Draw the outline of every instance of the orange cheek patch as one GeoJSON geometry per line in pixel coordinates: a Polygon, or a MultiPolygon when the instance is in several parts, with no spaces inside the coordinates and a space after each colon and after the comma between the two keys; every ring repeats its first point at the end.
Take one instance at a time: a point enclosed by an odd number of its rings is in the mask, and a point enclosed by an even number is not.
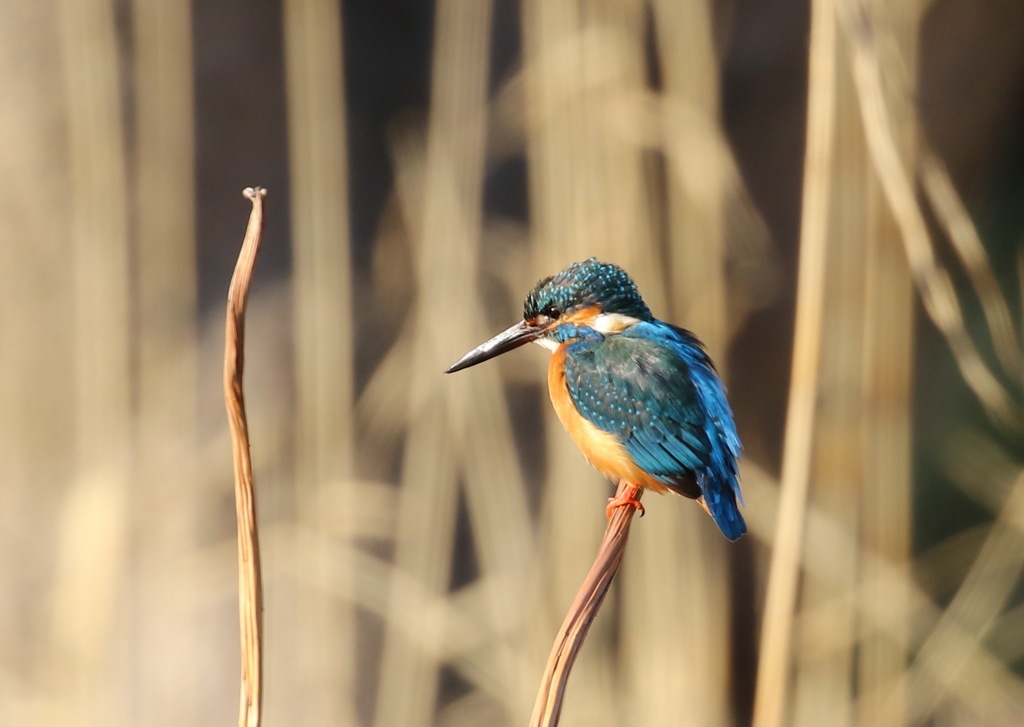
{"type": "Polygon", "coordinates": [[[574,324],[580,327],[591,327],[599,314],[599,308],[595,305],[580,308],[567,315],[562,317],[558,322],[565,322],[574,324]]]}

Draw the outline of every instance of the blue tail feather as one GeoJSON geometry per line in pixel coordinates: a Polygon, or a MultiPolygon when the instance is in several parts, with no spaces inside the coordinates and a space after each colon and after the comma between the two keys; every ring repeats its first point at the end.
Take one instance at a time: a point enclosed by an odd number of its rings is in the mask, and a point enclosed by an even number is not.
{"type": "Polygon", "coordinates": [[[721,488],[712,488],[704,487],[704,500],[715,522],[728,540],[734,541],[747,532],[747,527],[737,505],[735,497],[731,489],[725,491],[721,488]]]}

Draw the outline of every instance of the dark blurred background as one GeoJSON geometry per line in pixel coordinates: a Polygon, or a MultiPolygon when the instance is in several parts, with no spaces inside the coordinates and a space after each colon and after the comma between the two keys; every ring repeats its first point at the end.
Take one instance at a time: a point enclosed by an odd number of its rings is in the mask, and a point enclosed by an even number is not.
{"type": "Polygon", "coordinates": [[[549,412],[543,354],[525,350],[451,379],[440,374],[452,360],[521,316],[521,299],[537,279],[592,254],[625,266],[658,316],[696,331],[724,374],[746,448],[743,471],[750,536],[730,546],[698,508],[680,498],[649,498],[620,575],[574,670],[562,725],[730,725],[751,723],[758,688],[791,725],[1014,725],[1024,713],[1024,516],[1021,324],[1024,217],[1024,5],[1016,0],[734,0],[384,0],[191,3],[171,0],[6,3],[0,35],[2,210],[0,217],[0,645],[0,724],[191,725],[229,722],[237,705],[237,614],[231,461],[220,390],[223,301],[248,214],[242,187],[267,186],[268,222],[248,322],[246,379],[262,530],[266,596],[266,723],[407,726],[524,724],[552,637],[598,546],[609,485],[592,472],[549,412]],[[784,686],[773,695],[758,677],[761,639],[782,625],[764,614],[781,499],[801,456],[809,472],[806,523],[786,533],[799,539],[799,587],[784,686]],[[813,421],[788,420],[792,360],[806,360],[817,331],[821,343],[813,421]],[[824,295],[818,306],[797,271],[817,254],[824,295]],[[810,451],[783,447],[804,426],[810,451]]]}

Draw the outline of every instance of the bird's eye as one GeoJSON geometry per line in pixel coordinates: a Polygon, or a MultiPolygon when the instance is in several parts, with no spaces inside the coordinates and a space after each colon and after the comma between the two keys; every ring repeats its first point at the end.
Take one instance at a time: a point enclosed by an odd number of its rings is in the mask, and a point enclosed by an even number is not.
{"type": "Polygon", "coordinates": [[[562,311],[556,306],[552,304],[547,306],[541,311],[541,315],[553,320],[560,318],[562,311]]]}

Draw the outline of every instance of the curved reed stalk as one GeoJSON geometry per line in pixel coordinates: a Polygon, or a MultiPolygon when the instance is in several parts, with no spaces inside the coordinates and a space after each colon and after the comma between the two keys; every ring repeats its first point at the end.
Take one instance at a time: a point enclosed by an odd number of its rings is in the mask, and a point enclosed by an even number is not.
{"type": "MultiPolygon", "coordinates": [[[[530,721],[530,727],[552,727],[558,724],[564,695],[570,673],[577,655],[621,563],[635,509],[634,507],[617,507],[608,522],[603,540],[594,563],[583,582],[558,632],[548,658],[530,721]]],[[[621,480],[615,493],[618,499],[631,489],[633,498],[639,500],[642,494],[640,488],[621,480]]]]}
{"type": "Polygon", "coordinates": [[[263,229],[263,201],[267,190],[258,187],[245,189],[242,194],[252,201],[253,207],[241,249],[229,287],[225,331],[224,387],[233,451],[236,509],[238,529],[239,583],[239,605],[242,667],[239,718],[239,727],[258,727],[260,723],[262,674],[262,587],[254,487],[248,430],[242,386],[244,363],[244,319],[250,283],[263,229]]]}

